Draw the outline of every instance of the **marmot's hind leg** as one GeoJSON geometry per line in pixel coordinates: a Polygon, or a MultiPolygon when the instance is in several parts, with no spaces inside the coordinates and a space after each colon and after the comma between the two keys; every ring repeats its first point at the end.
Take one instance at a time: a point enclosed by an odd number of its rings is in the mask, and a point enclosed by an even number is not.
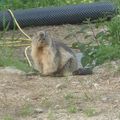
{"type": "Polygon", "coordinates": [[[70,58],[64,66],[61,71],[62,71],[63,75],[63,76],[67,76],[72,75],[73,71],[75,71],[77,68],[77,64],[74,58],[70,58]]]}
{"type": "Polygon", "coordinates": [[[72,75],[73,71],[77,69],[76,68],[77,65],[74,58],[70,58],[64,66],[63,68],[57,70],[57,71],[50,75],[50,76],[61,77],[72,75]]]}

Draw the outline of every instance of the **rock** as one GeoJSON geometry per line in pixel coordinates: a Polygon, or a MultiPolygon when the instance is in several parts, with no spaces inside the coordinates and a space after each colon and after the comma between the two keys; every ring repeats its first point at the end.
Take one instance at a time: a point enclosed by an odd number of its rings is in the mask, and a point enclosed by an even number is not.
{"type": "Polygon", "coordinates": [[[110,99],[108,97],[104,97],[101,99],[103,102],[106,102],[110,99]]]}
{"type": "Polygon", "coordinates": [[[61,84],[57,84],[56,87],[58,89],[62,89],[68,87],[64,84],[60,83],[61,84]]]}
{"type": "Polygon", "coordinates": [[[44,110],[40,108],[37,108],[33,111],[36,113],[43,113],[44,111],[44,110]]]}
{"type": "Polygon", "coordinates": [[[56,105],[55,108],[56,109],[60,109],[60,105],[56,105]]]}

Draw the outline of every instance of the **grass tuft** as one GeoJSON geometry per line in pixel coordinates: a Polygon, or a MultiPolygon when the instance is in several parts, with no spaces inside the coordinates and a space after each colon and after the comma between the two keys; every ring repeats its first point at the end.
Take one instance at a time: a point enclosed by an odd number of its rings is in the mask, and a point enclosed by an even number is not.
{"type": "Polygon", "coordinates": [[[67,109],[68,112],[71,113],[76,113],[77,111],[77,110],[76,106],[72,105],[70,105],[67,109]]]}
{"type": "Polygon", "coordinates": [[[88,3],[95,1],[93,0],[39,0],[41,1],[37,0],[28,0],[30,1],[24,0],[1,0],[0,3],[0,9],[9,9],[7,8],[13,9],[24,8],[22,9],[29,8],[41,7],[54,6],[59,6],[73,4],[88,3]]]}
{"type": "Polygon", "coordinates": [[[96,111],[94,108],[88,108],[84,110],[83,109],[83,113],[88,117],[91,117],[96,115],[97,112],[96,111]]]}
{"type": "Polygon", "coordinates": [[[3,120],[14,120],[12,116],[11,115],[7,115],[3,117],[3,120]]]}
{"type": "Polygon", "coordinates": [[[20,116],[25,117],[32,115],[34,111],[33,110],[32,106],[28,105],[26,105],[22,107],[19,113],[20,116]]]}

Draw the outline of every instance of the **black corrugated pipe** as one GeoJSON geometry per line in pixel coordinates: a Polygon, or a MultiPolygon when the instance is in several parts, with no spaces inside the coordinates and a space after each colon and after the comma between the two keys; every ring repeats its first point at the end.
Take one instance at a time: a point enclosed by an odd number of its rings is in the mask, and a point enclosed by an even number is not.
{"type": "MultiPolygon", "coordinates": [[[[93,3],[89,4],[73,5],[72,5],[60,7],[41,8],[28,9],[22,10],[17,10],[13,11],[14,14],[16,19],[21,27],[34,26],[51,25],[71,24],[78,24],[84,21],[89,18],[92,20],[97,20],[95,19],[106,17],[108,18],[113,16],[116,14],[117,8],[111,3],[93,3]]],[[[14,26],[14,22],[9,12],[7,11],[1,11],[0,14],[0,28],[2,31],[4,27],[9,24],[9,25],[8,29],[12,29],[14,26]]]]}

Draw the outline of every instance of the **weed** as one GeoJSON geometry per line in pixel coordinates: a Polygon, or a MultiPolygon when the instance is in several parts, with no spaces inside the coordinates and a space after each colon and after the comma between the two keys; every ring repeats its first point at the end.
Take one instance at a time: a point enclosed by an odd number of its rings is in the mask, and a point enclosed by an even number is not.
{"type": "Polygon", "coordinates": [[[68,105],[67,111],[70,113],[76,113],[77,111],[77,110],[76,106],[72,105],[70,105],[69,107],[68,105]]]}
{"type": "Polygon", "coordinates": [[[83,112],[87,117],[91,117],[96,115],[97,112],[96,111],[94,108],[86,108],[88,109],[84,109],[83,112]]]}
{"type": "Polygon", "coordinates": [[[66,104],[68,107],[74,104],[75,98],[72,93],[68,93],[64,95],[65,101],[66,99],[66,104]]]}
{"type": "Polygon", "coordinates": [[[69,100],[74,98],[75,97],[71,94],[73,93],[67,93],[69,94],[65,94],[64,97],[66,100],[69,100]]]}
{"type": "Polygon", "coordinates": [[[83,91],[82,90],[83,94],[81,97],[82,100],[85,101],[93,101],[93,96],[88,92],[83,91]]]}
{"type": "Polygon", "coordinates": [[[51,106],[52,108],[52,100],[51,102],[48,98],[44,98],[42,101],[41,105],[44,107],[50,108],[51,106]]]}
{"type": "Polygon", "coordinates": [[[28,105],[26,105],[22,107],[19,113],[20,116],[25,117],[29,116],[33,114],[33,110],[32,106],[28,105]]]}
{"type": "Polygon", "coordinates": [[[77,109],[75,105],[74,104],[74,98],[75,98],[73,94],[72,93],[68,93],[64,95],[64,97],[66,101],[67,107],[67,111],[70,113],[76,113],[77,111],[77,109]]]}
{"type": "Polygon", "coordinates": [[[56,120],[53,112],[51,109],[49,109],[48,114],[48,120],[56,120]]]}
{"type": "Polygon", "coordinates": [[[101,23],[101,22],[97,24],[93,27],[93,26],[90,21],[90,20],[87,21],[88,25],[81,29],[80,32],[81,33],[83,33],[85,37],[85,39],[89,39],[90,42],[88,43],[81,43],[79,42],[73,43],[73,48],[75,48],[80,49],[84,56],[83,57],[81,61],[83,67],[94,67],[103,63],[108,60],[115,60],[120,58],[120,17],[118,16],[117,16],[114,18],[109,22],[101,23]],[[97,30],[97,28],[101,27],[102,25],[102,30],[100,32],[96,33],[95,30],[95,26],[97,30]],[[86,30],[89,29],[90,29],[92,34],[86,34],[86,30]]]}
{"type": "Polygon", "coordinates": [[[22,0],[1,0],[0,3],[0,9],[4,9],[9,8],[13,9],[22,8],[29,8],[38,7],[53,6],[59,6],[69,4],[74,4],[85,3],[88,2],[86,3],[91,2],[95,1],[93,0],[39,0],[41,1],[37,0],[28,0],[30,1],[22,0]]]}
{"type": "Polygon", "coordinates": [[[11,115],[7,115],[3,117],[3,120],[14,120],[12,116],[11,115]]]}

